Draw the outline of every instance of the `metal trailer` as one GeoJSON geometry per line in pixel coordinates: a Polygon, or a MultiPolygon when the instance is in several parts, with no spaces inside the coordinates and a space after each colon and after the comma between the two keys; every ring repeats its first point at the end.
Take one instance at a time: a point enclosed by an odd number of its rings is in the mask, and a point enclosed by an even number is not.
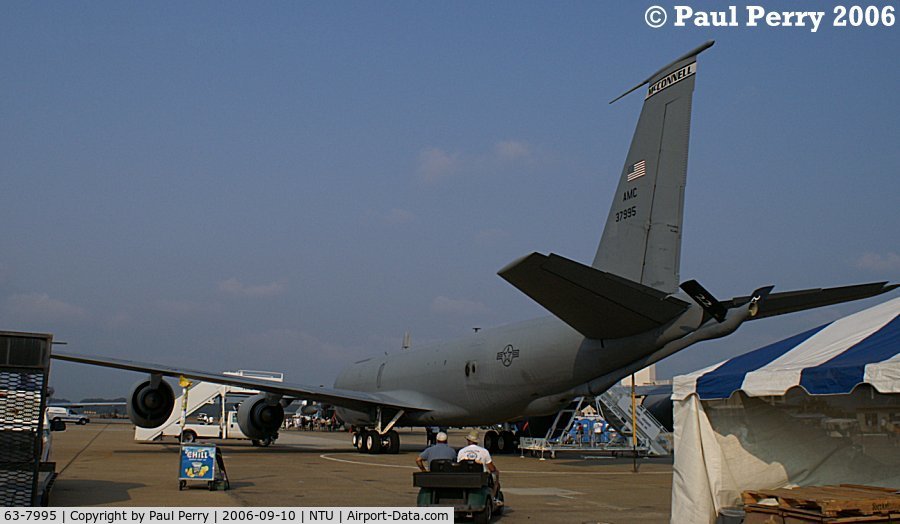
{"type": "Polygon", "coordinates": [[[47,461],[49,453],[50,428],[45,416],[52,338],[52,334],[42,334],[0,331],[0,504],[7,506],[27,506],[48,505],[49,493],[56,476],[54,463],[47,461]]]}

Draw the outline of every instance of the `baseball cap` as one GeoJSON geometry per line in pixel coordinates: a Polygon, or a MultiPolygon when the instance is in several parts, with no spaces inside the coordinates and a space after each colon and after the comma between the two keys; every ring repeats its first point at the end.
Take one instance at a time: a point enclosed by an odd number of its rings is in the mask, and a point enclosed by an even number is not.
{"type": "Polygon", "coordinates": [[[444,432],[438,432],[436,436],[436,441],[441,442],[445,442],[449,439],[448,438],[447,434],[444,432]]]}

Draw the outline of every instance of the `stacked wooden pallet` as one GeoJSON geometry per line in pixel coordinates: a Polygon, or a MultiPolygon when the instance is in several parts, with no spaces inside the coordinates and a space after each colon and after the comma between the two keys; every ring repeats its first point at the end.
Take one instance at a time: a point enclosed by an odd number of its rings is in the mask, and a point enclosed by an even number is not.
{"type": "Polygon", "coordinates": [[[744,524],[858,523],[900,523],[900,490],[869,486],[843,484],[838,486],[812,486],[789,489],[757,490],[743,491],[742,496],[746,515],[744,524]]]}

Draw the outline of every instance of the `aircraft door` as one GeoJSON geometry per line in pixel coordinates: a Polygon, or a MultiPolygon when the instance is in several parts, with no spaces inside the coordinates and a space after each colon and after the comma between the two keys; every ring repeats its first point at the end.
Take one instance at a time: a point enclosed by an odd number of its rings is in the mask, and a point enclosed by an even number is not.
{"type": "Polygon", "coordinates": [[[463,375],[463,380],[468,401],[474,405],[483,406],[487,405],[491,402],[489,391],[490,387],[484,358],[485,344],[484,340],[478,340],[472,342],[468,352],[468,357],[464,363],[463,368],[459,370],[463,375]]]}

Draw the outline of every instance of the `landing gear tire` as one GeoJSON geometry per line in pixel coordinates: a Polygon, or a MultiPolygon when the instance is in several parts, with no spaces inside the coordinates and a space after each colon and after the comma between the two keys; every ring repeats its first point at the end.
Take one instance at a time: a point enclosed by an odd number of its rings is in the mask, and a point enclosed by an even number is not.
{"type": "Polygon", "coordinates": [[[400,441],[399,434],[395,430],[391,430],[387,433],[388,441],[388,445],[386,451],[389,454],[398,454],[400,447],[400,441]]]}
{"type": "Polygon", "coordinates": [[[514,453],[516,449],[516,444],[515,437],[511,431],[502,431],[497,442],[498,448],[498,453],[508,453],[506,454],[514,453]]]}
{"type": "Polygon", "coordinates": [[[360,445],[359,440],[359,435],[357,432],[353,432],[351,438],[351,442],[352,446],[358,449],[359,449],[360,445]]]}
{"type": "Polygon", "coordinates": [[[507,431],[503,431],[499,433],[496,439],[496,448],[497,446],[496,454],[507,454],[511,452],[511,439],[507,438],[507,431]]]}
{"type": "Polygon", "coordinates": [[[381,437],[378,432],[374,431],[367,431],[365,435],[365,447],[367,448],[367,452],[371,454],[377,454],[381,453],[382,449],[382,444],[381,437]]]}
{"type": "Polygon", "coordinates": [[[491,430],[485,433],[484,440],[484,446],[490,453],[494,454],[498,453],[498,439],[499,437],[497,431],[491,430]]]}

